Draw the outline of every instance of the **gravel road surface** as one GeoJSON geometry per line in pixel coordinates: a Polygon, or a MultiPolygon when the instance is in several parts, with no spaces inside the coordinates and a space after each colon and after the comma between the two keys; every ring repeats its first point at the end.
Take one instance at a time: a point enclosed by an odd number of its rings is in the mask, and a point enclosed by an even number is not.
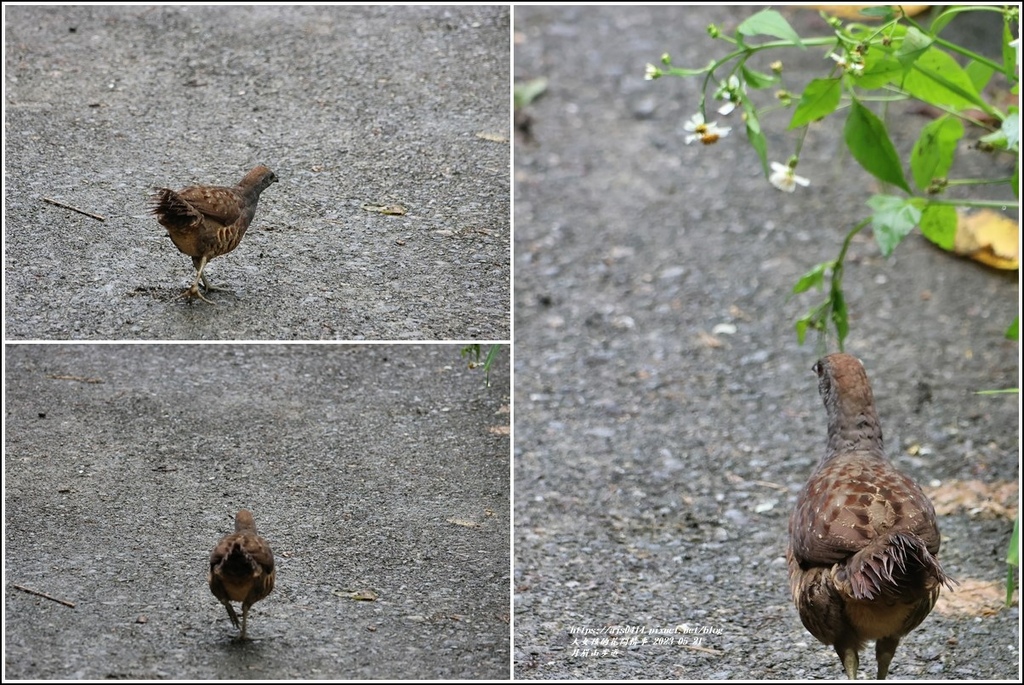
{"type": "Polygon", "coordinates": [[[510,268],[509,7],[186,6],[5,6],[5,339],[24,340],[507,340],[509,336],[510,268]],[[178,252],[146,208],[152,186],[233,185],[255,164],[267,164],[281,179],[262,196],[255,220],[237,250],[213,261],[206,272],[213,283],[230,291],[212,295],[217,307],[177,299],[195,274],[190,259],[178,252]],[[103,221],[48,203],[46,197],[103,217],[103,221]],[[401,205],[405,215],[387,215],[368,208],[401,205]]]}
{"type": "Polygon", "coordinates": [[[468,370],[457,345],[338,346],[171,345],[8,345],[7,349],[5,428],[5,679],[420,679],[509,678],[509,372],[507,348],[500,353],[487,389],[482,369],[468,370]],[[206,583],[209,553],[240,508],[250,508],[277,557],[275,590],[249,612],[249,642],[242,643],[206,583]],[[20,591],[15,584],[73,603],[73,608],[20,591]]]}
{"type": "MultiPolygon", "coordinates": [[[[729,34],[754,8],[516,7],[515,79],[549,78],[548,91],[530,107],[532,140],[518,139],[515,152],[515,672],[517,678],[816,679],[841,677],[838,657],[804,630],[790,601],[784,557],[788,517],[797,494],[824,450],[825,416],[810,367],[824,349],[796,343],[792,322],[818,299],[788,296],[799,275],[833,257],[876,186],[842,150],[841,120],[814,125],[804,145],[798,172],[813,183],[788,195],[767,184],[735,114],[715,119],[734,130],[714,146],[686,145],[684,125],[697,110],[698,79],[643,81],[644,66],[670,51],[676,66],[703,66],[728,49],[705,36],[712,21],[729,34]]],[[[889,455],[933,493],[968,493],[968,482],[983,488],[981,503],[950,507],[940,517],[943,565],[962,585],[896,651],[893,679],[1013,679],[1019,672],[1019,608],[1000,606],[1019,470],[1018,397],[976,395],[976,390],[1019,387],[1018,345],[1002,338],[1019,307],[1018,277],[945,254],[913,235],[886,260],[867,231],[852,247],[844,283],[852,322],[846,350],[863,359],[873,383],[889,455]]],[[[825,73],[829,61],[821,49],[784,54],[786,78],[797,87],[825,73]]],[[[764,120],[773,159],[784,163],[796,144],[784,112],[764,120]]],[[[985,155],[964,144],[959,163],[1008,177],[1012,160],[985,155]]],[[[893,116],[899,148],[906,152],[926,118],[893,116]]],[[[802,36],[827,30],[816,13],[785,11],[802,36]]],[[[965,28],[981,42],[999,43],[991,24],[965,28]]],[[[862,659],[862,674],[874,666],[870,651],[862,659]]],[[[765,72],[773,55],[750,66],[765,72]]]]}

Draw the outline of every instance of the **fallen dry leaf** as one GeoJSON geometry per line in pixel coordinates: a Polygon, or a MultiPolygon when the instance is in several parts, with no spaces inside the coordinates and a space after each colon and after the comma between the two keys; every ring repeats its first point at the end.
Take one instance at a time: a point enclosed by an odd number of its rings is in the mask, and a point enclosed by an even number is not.
{"type": "Polygon", "coordinates": [[[969,214],[958,212],[958,222],[954,247],[954,253],[972,258],[994,268],[1006,270],[1014,270],[1019,268],[1019,227],[1017,222],[993,210],[982,209],[969,214]]]}
{"type": "Polygon", "coordinates": [[[720,339],[702,330],[698,332],[698,338],[701,345],[708,348],[720,348],[725,346],[725,343],[720,339]]]}
{"type": "MultiPolygon", "coordinates": [[[[844,19],[864,21],[867,20],[877,20],[877,17],[869,17],[861,14],[861,10],[871,7],[876,7],[880,5],[811,5],[806,8],[810,9],[823,11],[830,15],[844,19]]],[[[908,16],[915,16],[927,10],[929,5],[900,5],[896,10],[902,10],[908,16]]]]}
{"type": "Polygon", "coordinates": [[[993,616],[1005,608],[1006,589],[1004,581],[984,581],[972,578],[958,579],[959,584],[953,592],[943,590],[935,606],[936,611],[945,615],[985,616],[993,616]]]}
{"type": "Polygon", "coordinates": [[[358,601],[375,601],[380,596],[375,591],[367,589],[354,591],[344,590],[331,590],[331,594],[339,597],[351,599],[358,601]]]}
{"type": "Polygon", "coordinates": [[[463,519],[455,518],[451,518],[446,520],[447,522],[460,526],[468,528],[476,528],[480,527],[480,524],[475,522],[463,519]]]}
{"type": "Polygon", "coordinates": [[[999,481],[990,484],[979,480],[950,480],[935,488],[926,488],[927,493],[939,515],[952,515],[964,510],[973,518],[1011,520],[1017,516],[1017,499],[1018,487],[1016,482],[999,481]]]}
{"type": "Polygon", "coordinates": [[[394,215],[398,216],[406,214],[407,210],[402,205],[376,205],[364,204],[361,208],[366,211],[380,213],[386,215],[394,215]]]}

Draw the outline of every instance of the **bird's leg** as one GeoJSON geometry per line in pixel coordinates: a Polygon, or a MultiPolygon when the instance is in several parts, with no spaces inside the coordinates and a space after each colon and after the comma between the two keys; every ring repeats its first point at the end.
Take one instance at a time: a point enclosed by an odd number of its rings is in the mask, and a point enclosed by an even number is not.
{"type": "Polygon", "coordinates": [[[209,281],[205,273],[203,273],[201,278],[204,289],[208,292],[215,291],[221,291],[225,289],[213,286],[209,281]]]}
{"type": "Polygon", "coordinates": [[[210,304],[216,304],[203,296],[199,289],[199,283],[201,278],[206,286],[206,280],[203,271],[208,261],[205,256],[196,264],[196,258],[192,259],[197,271],[195,279],[191,287],[182,293],[181,297],[190,298],[196,297],[210,304]]]}
{"type": "Polygon", "coordinates": [[[196,266],[197,270],[203,269],[198,277],[202,279],[201,280],[203,287],[207,293],[217,291],[232,293],[233,292],[226,288],[213,286],[205,273],[205,267],[206,263],[200,260],[194,259],[194,263],[196,266]]]}
{"type": "Polygon", "coordinates": [[[859,665],[859,658],[857,644],[848,644],[844,645],[837,642],[835,649],[844,666],[848,679],[853,680],[857,680],[857,673],[859,665]]]}
{"type": "Polygon", "coordinates": [[[886,679],[891,661],[898,645],[899,639],[895,637],[890,637],[876,640],[876,657],[878,668],[877,679],[882,680],[886,679]]]}
{"type": "Polygon", "coordinates": [[[231,604],[228,602],[223,602],[224,605],[228,613],[230,619],[234,627],[237,628],[239,627],[239,623],[237,615],[231,604]]]}
{"type": "Polygon", "coordinates": [[[240,638],[243,641],[247,639],[246,635],[247,621],[247,614],[249,609],[249,605],[243,604],[243,611],[242,624],[240,638]]]}

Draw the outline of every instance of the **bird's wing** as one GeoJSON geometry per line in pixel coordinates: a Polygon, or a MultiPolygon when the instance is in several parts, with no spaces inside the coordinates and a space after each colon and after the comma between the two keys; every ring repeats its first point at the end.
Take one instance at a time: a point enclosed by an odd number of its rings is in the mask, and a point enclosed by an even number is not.
{"type": "Polygon", "coordinates": [[[178,195],[205,217],[223,225],[229,225],[235,222],[243,212],[244,202],[237,191],[233,188],[214,186],[191,186],[179,191],[178,195]]]}
{"type": "Polygon", "coordinates": [[[836,460],[815,474],[808,483],[793,516],[791,530],[794,555],[805,565],[829,565],[843,561],[865,547],[875,538],[890,532],[909,531],[919,536],[933,555],[939,550],[939,536],[931,503],[913,480],[893,468],[885,461],[865,455],[851,454],[848,458],[836,460]]]}
{"type": "Polygon", "coordinates": [[[265,574],[270,574],[274,569],[274,557],[269,543],[261,537],[254,535],[246,535],[243,541],[243,547],[249,555],[261,568],[265,574]]]}

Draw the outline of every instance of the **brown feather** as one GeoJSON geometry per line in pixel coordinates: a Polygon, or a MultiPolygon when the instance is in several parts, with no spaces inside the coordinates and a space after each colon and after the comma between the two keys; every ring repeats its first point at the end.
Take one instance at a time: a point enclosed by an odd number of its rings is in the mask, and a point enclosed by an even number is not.
{"type": "Polygon", "coordinates": [[[179,250],[193,259],[196,275],[193,285],[183,295],[207,300],[199,291],[200,279],[207,290],[211,289],[203,271],[209,261],[232,251],[237,247],[254,218],[259,198],[262,192],[278,179],[270,169],[262,165],[254,168],[235,187],[209,186],[190,186],[178,191],[158,187],[151,197],[150,211],[167,231],[172,241],[179,250]]]}
{"type": "Polygon", "coordinates": [[[241,640],[246,638],[246,621],[249,608],[256,602],[264,598],[273,590],[276,576],[272,551],[268,542],[258,535],[252,513],[243,509],[236,515],[235,532],[223,537],[211,552],[208,581],[211,592],[225,607],[232,624],[238,629],[239,621],[231,602],[242,602],[241,640]]]}
{"type": "Polygon", "coordinates": [[[822,358],[814,367],[819,377],[819,390],[828,414],[828,437],[825,454],[802,491],[790,519],[790,541],[787,557],[791,593],[804,626],[820,641],[835,648],[850,679],[855,678],[859,661],[858,652],[868,640],[875,640],[879,679],[884,679],[899,640],[922,622],[934,605],[942,584],[952,587],[937,558],[940,536],[932,503],[913,480],[896,470],[884,456],[881,429],[867,376],[859,360],[843,353],[822,358]]]}

